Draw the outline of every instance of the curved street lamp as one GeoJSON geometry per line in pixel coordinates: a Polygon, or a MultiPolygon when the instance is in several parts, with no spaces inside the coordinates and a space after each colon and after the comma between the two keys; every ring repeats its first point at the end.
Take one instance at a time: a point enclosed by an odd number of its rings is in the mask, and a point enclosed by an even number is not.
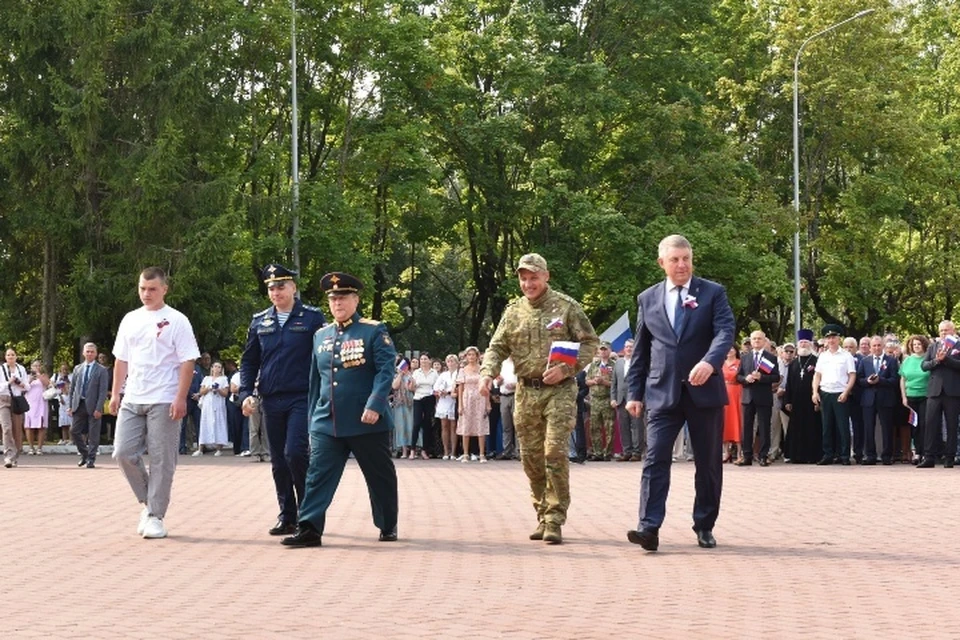
{"type": "Polygon", "coordinates": [[[795,334],[801,328],[800,273],[800,253],[799,240],[800,218],[799,165],[799,65],[800,57],[806,45],[812,41],[852,21],[873,13],[876,9],[866,9],[846,19],[836,23],[812,35],[801,44],[796,54],[794,63],[793,104],[793,162],[794,204],[796,228],[793,241],[794,280],[794,330],[795,334]]]}

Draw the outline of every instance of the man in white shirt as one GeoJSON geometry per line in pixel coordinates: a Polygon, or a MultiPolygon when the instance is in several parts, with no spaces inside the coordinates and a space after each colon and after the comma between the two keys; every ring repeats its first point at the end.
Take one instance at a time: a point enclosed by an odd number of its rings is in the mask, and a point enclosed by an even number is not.
{"type": "Polygon", "coordinates": [[[113,455],[138,500],[143,506],[137,531],[145,538],[163,538],[168,534],[163,521],[170,499],[170,492],[177,462],[181,420],[186,413],[186,398],[193,375],[194,361],[200,355],[191,324],[185,315],[166,305],[164,299],[168,289],[166,274],[159,267],[149,267],[140,274],[138,292],[143,306],[126,314],[119,327],[113,352],[116,358],[109,412],[118,416],[113,455]],[[144,463],[143,456],[148,451],[151,459],[149,471],[144,463]],[[120,402],[121,388],[125,391],[122,406],[120,402]]]}
{"type": "Polygon", "coordinates": [[[856,381],[856,366],[853,356],[847,351],[840,349],[840,336],[843,328],[835,324],[826,324],[821,332],[826,342],[826,349],[819,355],[814,374],[812,394],[813,403],[821,407],[823,458],[816,464],[821,465],[830,465],[838,457],[842,465],[850,465],[850,406],[848,401],[856,381]],[[834,451],[834,433],[839,434],[839,451],[834,451]]]}
{"type": "Polygon", "coordinates": [[[502,452],[497,456],[497,460],[514,460],[519,459],[519,451],[515,444],[515,431],[513,414],[515,405],[515,393],[518,380],[514,368],[512,356],[502,362],[500,374],[495,380],[500,392],[500,409],[502,425],[502,452]]]}

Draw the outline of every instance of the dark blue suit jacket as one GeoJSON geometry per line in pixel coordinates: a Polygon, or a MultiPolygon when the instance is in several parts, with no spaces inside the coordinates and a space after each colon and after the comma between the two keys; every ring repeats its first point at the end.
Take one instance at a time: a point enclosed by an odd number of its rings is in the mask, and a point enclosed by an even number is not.
{"type": "Polygon", "coordinates": [[[883,354],[880,371],[876,370],[873,356],[863,356],[860,360],[857,367],[857,380],[861,391],[860,402],[861,406],[894,407],[900,403],[898,363],[895,357],[883,354]],[[868,378],[875,373],[879,376],[877,384],[872,385],[868,382],[868,378]]]}
{"type": "Polygon", "coordinates": [[[723,286],[694,276],[689,283],[689,295],[696,299],[696,307],[685,309],[684,323],[679,336],[674,333],[664,304],[666,280],[647,289],[638,296],[638,316],[634,352],[627,375],[628,400],[641,400],[649,410],[672,409],[679,405],[682,387],[686,388],[694,405],[699,408],[720,407],[728,404],[727,389],[720,369],[734,341],[735,321],[723,286]],[[689,385],[687,377],[694,366],[702,360],[713,365],[714,373],[705,384],[698,386],[689,385]]]}

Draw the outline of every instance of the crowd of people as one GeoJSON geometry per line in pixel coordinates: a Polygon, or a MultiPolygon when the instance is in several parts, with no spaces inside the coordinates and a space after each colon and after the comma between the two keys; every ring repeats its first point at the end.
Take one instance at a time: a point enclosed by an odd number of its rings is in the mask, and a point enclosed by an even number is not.
{"type": "Polygon", "coordinates": [[[815,340],[813,330],[800,329],[796,341],[776,346],[759,330],[739,347],[732,347],[722,368],[729,399],[724,418],[724,461],[747,467],[756,460],[763,467],[779,459],[795,464],[842,465],[911,464],[927,469],[940,461],[948,468],[960,462],[956,436],[960,411],[960,357],[954,324],[947,320],[940,323],[938,338],[915,334],[903,339],[894,334],[842,338],[842,328],[830,323],[823,328],[820,339],[815,340]]]}
{"type": "MultiPolygon", "coordinates": [[[[739,466],[768,465],[779,460],[789,463],[919,464],[923,462],[929,372],[921,366],[935,340],[914,334],[903,340],[893,334],[840,339],[839,349],[851,356],[854,382],[845,399],[847,430],[830,423],[825,440],[822,408],[813,402],[813,385],[817,362],[829,349],[828,334],[816,341],[811,330],[801,330],[796,341],[777,345],[758,330],[729,352],[722,371],[730,399],[724,413],[723,462],[739,466]]],[[[520,460],[520,453],[513,427],[513,398],[518,382],[508,359],[488,396],[480,396],[478,385],[482,353],[474,346],[457,353],[434,359],[426,351],[398,355],[390,400],[394,421],[392,452],[396,458],[485,463],[489,460],[520,460]]],[[[609,343],[602,343],[591,365],[578,375],[577,425],[568,445],[572,461],[641,461],[645,448],[644,420],[632,418],[625,410],[626,371],[634,344],[629,339],[620,353],[612,353],[609,343]]],[[[248,417],[240,413],[238,366],[232,359],[221,363],[205,351],[195,363],[187,410],[181,424],[181,454],[222,456],[228,446],[234,455],[261,462],[271,460],[259,412],[248,417]]],[[[6,349],[7,395],[25,397],[30,410],[11,414],[10,443],[4,448],[26,455],[43,455],[45,444],[87,443],[91,432],[85,422],[75,434],[71,429],[78,406],[70,407],[75,374],[66,362],[50,377],[38,359],[23,367],[14,349],[6,349]]],[[[112,372],[107,355],[87,344],[106,376],[96,441],[110,443],[116,418],[108,412],[112,372]]],[[[960,463],[960,448],[955,447],[953,458],[944,453],[950,436],[944,422],[924,466],[936,458],[949,466],[960,463]]],[[[686,431],[675,442],[674,460],[693,460],[686,431]]],[[[955,335],[952,323],[944,322],[943,335],[955,335]]],[[[5,464],[15,466],[18,456],[7,456],[5,464]]],[[[80,453],[85,464],[91,455],[80,453]]]]}

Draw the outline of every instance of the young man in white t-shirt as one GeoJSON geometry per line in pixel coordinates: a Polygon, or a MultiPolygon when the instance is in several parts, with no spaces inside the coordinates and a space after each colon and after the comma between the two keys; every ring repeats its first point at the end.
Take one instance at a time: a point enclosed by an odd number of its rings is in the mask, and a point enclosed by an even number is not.
{"type": "Polygon", "coordinates": [[[126,314],[119,327],[113,352],[116,358],[110,404],[111,413],[118,416],[115,437],[114,457],[140,503],[144,505],[137,532],[145,538],[164,538],[167,534],[163,521],[169,503],[171,486],[177,462],[181,421],[186,412],[186,398],[193,375],[194,361],[200,355],[191,324],[185,315],[166,305],[164,299],[168,289],[166,274],[159,267],[149,267],[140,274],[138,289],[142,307],[126,314]],[[148,451],[151,458],[149,471],[143,461],[143,454],[148,451]],[[120,402],[121,388],[124,392],[122,406],[120,402]]]}

